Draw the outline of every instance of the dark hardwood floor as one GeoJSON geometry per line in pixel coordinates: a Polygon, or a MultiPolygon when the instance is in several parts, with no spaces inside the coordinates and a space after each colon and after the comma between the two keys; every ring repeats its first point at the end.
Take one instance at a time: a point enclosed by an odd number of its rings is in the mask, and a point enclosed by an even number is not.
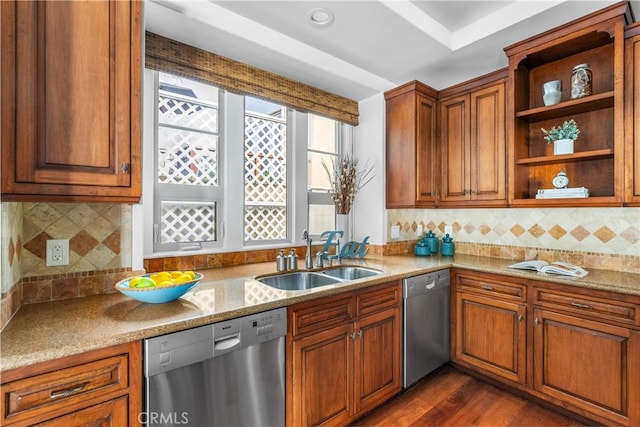
{"type": "Polygon", "coordinates": [[[586,426],[580,422],[465,374],[449,365],[445,365],[398,396],[356,421],[353,426],[514,426],[528,426],[532,427],[553,426],[586,426]]]}

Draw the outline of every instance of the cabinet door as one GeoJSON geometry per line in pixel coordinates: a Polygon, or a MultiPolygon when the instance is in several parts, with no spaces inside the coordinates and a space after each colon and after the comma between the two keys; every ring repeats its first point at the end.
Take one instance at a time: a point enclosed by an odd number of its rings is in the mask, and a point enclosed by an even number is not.
{"type": "Polygon", "coordinates": [[[401,333],[402,323],[400,306],[372,315],[364,317],[356,324],[355,343],[355,379],[356,413],[362,413],[374,408],[401,390],[402,361],[401,354],[402,343],[401,333]]]}
{"type": "Polygon", "coordinates": [[[625,425],[634,424],[628,419],[638,416],[640,371],[640,333],[624,328],[543,310],[534,310],[534,388],[544,394],[615,422],[625,425]]]}
{"type": "Polygon", "coordinates": [[[467,293],[457,292],[456,297],[455,340],[454,356],[457,362],[480,369],[508,380],[522,384],[526,384],[526,305],[512,302],[491,299],[467,293]]]}
{"type": "Polygon", "coordinates": [[[471,119],[470,127],[471,131],[471,179],[470,184],[471,200],[477,200],[488,201],[493,200],[506,202],[506,156],[505,151],[506,147],[505,132],[505,89],[504,82],[496,85],[470,93],[471,119]]]}
{"type": "Polygon", "coordinates": [[[292,400],[291,419],[287,421],[288,425],[302,426],[321,425],[336,425],[343,424],[355,413],[352,403],[353,387],[352,383],[353,355],[353,329],[351,324],[337,327],[309,336],[294,340],[292,344],[292,378],[292,400]]]}
{"type": "Polygon", "coordinates": [[[627,205],[640,206],[640,24],[637,24],[632,28],[637,35],[626,40],[625,49],[626,60],[625,63],[626,68],[625,85],[625,136],[626,141],[625,164],[625,202],[627,205]]]}
{"type": "Polygon", "coordinates": [[[86,196],[98,201],[100,197],[113,197],[137,201],[140,194],[140,147],[141,37],[141,2],[104,1],[60,2],[33,1],[3,2],[3,49],[15,62],[3,62],[3,87],[15,92],[3,98],[3,138],[3,197],[34,195],[57,197],[86,196]]]}
{"type": "Polygon", "coordinates": [[[465,95],[444,101],[440,105],[440,131],[442,147],[442,180],[441,199],[444,203],[449,202],[457,202],[470,200],[470,177],[471,169],[470,146],[470,123],[469,96],[465,95]]]}
{"type": "Polygon", "coordinates": [[[425,96],[418,95],[417,102],[416,157],[416,205],[421,206],[432,206],[436,203],[437,195],[437,172],[438,168],[437,153],[435,148],[436,134],[436,101],[425,96]]]}

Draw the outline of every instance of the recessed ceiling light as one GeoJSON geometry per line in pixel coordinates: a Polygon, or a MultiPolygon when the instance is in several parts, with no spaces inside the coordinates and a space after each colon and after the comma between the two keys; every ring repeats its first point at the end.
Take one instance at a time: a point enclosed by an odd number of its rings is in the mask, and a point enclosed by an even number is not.
{"type": "Polygon", "coordinates": [[[307,18],[308,22],[315,26],[327,26],[331,24],[334,20],[334,16],[333,12],[328,9],[324,8],[315,8],[310,10],[307,14],[307,18]]]}

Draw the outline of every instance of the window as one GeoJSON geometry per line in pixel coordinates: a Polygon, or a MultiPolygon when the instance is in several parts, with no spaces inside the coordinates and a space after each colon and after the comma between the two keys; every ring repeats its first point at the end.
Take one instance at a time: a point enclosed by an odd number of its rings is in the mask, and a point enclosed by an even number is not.
{"type": "Polygon", "coordinates": [[[335,229],[335,206],[329,195],[330,184],[322,162],[331,168],[332,163],[346,147],[344,132],[352,128],[334,120],[314,115],[308,114],[308,158],[307,162],[308,202],[308,211],[309,233],[317,238],[323,231],[335,229]]]}
{"type": "Polygon", "coordinates": [[[244,247],[298,242],[305,228],[317,238],[321,232],[334,228],[335,209],[328,193],[329,185],[321,160],[329,164],[350,141],[352,127],[331,119],[295,111],[276,103],[250,96],[234,94],[200,82],[162,72],[145,70],[145,111],[155,111],[145,116],[145,158],[154,157],[154,172],[145,172],[145,184],[144,210],[154,219],[145,223],[145,251],[147,255],[188,250],[240,250],[244,247]]]}
{"type": "Polygon", "coordinates": [[[154,224],[154,246],[156,250],[168,250],[180,248],[180,244],[201,244],[205,242],[217,242],[219,238],[218,228],[219,202],[222,198],[219,165],[219,91],[214,87],[164,73],[158,73],[157,94],[156,161],[154,224]]]}
{"type": "Polygon", "coordinates": [[[287,132],[286,107],[252,97],[246,96],[245,101],[244,193],[244,242],[283,240],[287,238],[287,132]]]}

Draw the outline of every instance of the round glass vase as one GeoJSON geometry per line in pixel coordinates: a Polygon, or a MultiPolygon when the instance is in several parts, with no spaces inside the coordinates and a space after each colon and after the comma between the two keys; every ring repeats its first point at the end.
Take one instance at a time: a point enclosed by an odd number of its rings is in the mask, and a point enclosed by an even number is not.
{"type": "Polygon", "coordinates": [[[553,142],[554,150],[554,155],[572,154],[574,151],[574,139],[560,139],[553,142]]]}

